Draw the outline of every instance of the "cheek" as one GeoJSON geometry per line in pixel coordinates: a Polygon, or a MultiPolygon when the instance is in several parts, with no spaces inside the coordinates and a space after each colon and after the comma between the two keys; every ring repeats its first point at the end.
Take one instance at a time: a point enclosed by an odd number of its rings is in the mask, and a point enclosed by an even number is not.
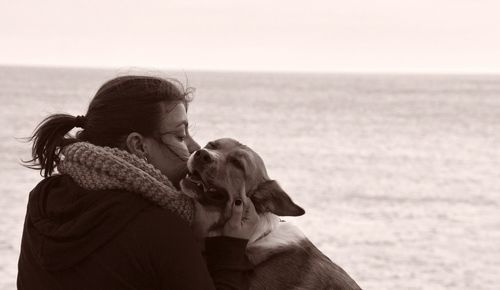
{"type": "MultiPolygon", "coordinates": [[[[242,199],[242,191],[244,186],[246,186],[246,182],[245,181],[244,176],[241,172],[237,171],[234,171],[227,174],[226,174],[225,178],[225,182],[227,186],[227,190],[229,194],[231,201],[233,201],[237,199],[242,199]]],[[[245,192],[247,191],[245,188],[245,192]]]]}
{"type": "Polygon", "coordinates": [[[187,172],[187,162],[181,159],[173,153],[167,148],[162,148],[160,147],[153,151],[151,163],[165,175],[174,183],[181,179],[187,172]]]}
{"type": "Polygon", "coordinates": [[[172,154],[179,158],[179,159],[187,161],[190,155],[189,149],[187,143],[182,142],[178,142],[180,141],[174,139],[173,135],[166,135],[162,141],[165,144],[162,144],[163,149],[165,149],[169,151],[168,153],[172,154]]]}

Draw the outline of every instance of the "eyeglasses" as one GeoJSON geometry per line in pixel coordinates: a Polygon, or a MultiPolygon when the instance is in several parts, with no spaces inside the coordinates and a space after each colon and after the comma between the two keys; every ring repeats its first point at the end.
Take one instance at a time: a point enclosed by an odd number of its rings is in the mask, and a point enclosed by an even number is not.
{"type": "Polygon", "coordinates": [[[174,133],[170,132],[164,132],[166,133],[161,133],[156,136],[156,139],[161,143],[174,155],[180,159],[184,161],[188,160],[191,153],[199,149],[199,145],[188,135],[181,140],[178,140],[179,143],[183,143],[185,145],[175,144],[171,144],[175,142],[169,142],[165,140],[167,135],[173,136],[173,138],[177,138],[174,133]]]}

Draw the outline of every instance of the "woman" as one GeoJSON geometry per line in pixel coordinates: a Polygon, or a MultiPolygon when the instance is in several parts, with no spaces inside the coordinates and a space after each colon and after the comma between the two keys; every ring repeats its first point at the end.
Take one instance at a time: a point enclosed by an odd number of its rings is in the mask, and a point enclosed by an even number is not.
{"type": "Polygon", "coordinates": [[[61,114],[50,116],[39,125],[33,136],[33,156],[30,167],[38,169],[45,178],[30,193],[19,259],[18,289],[243,289],[248,287],[246,277],[251,268],[244,255],[245,246],[255,227],[258,217],[250,200],[237,200],[233,206],[233,214],[223,231],[223,236],[205,239],[205,259],[199,249],[190,225],[202,230],[206,227],[194,212],[193,202],[177,190],[179,182],[186,173],[186,162],[190,153],[200,148],[188,133],[187,113],[189,92],[176,82],[154,77],[126,76],[107,81],[98,91],[90,104],[86,115],[77,117],[61,114]],[[67,134],[75,127],[83,129],[73,138],[67,134]],[[54,174],[55,167],[62,174],[54,174]]]}

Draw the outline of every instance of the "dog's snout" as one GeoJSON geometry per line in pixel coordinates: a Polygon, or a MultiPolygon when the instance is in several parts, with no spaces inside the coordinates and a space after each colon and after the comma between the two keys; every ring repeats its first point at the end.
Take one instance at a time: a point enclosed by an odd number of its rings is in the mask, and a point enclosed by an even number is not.
{"type": "Polygon", "coordinates": [[[210,153],[203,149],[199,149],[201,150],[196,151],[194,157],[199,160],[205,163],[211,163],[213,160],[210,154],[210,153]]]}

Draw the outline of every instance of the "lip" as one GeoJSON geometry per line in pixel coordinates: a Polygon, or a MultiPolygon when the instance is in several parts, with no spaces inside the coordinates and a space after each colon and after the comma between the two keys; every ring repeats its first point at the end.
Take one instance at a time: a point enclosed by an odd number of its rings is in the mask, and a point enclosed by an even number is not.
{"type": "Polygon", "coordinates": [[[200,185],[204,182],[203,181],[201,177],[201,176],[198,171],[192,171],[194,172],[189,171],[186,175],[185,179],[190,181],[190,182],[194,183],[198,185],[200,185]]]}
{"type": "Polygon", "coordinates": [[[198,194],[210,192],[212,192],[216,190],[202,178],[200,173],[198,171],[194,170],[193,172],[188,172],[184,179],[185,183],[186,181],[190,185],[191,189],[195,189],[198,194]]]}
{"type": "Polygon", "coordinates": [[[195,193],[199,201],[204,204],[210,204],[214,205],[219,204],[226,201],[228,196],[224,189],[206,183],[201,176],[198,171],[194,171],[188,173],[185,178],[181,181],[182,185],[187,189],[195,193]]]}
{"type": "Polygon", "coordinates": [[[197,194],[199,195],[205,192],[205,187],[202,180],[199,176],[193,175],[192,173],[188,173],[182,181],[184,184],[186,186],[197,194]]]}

